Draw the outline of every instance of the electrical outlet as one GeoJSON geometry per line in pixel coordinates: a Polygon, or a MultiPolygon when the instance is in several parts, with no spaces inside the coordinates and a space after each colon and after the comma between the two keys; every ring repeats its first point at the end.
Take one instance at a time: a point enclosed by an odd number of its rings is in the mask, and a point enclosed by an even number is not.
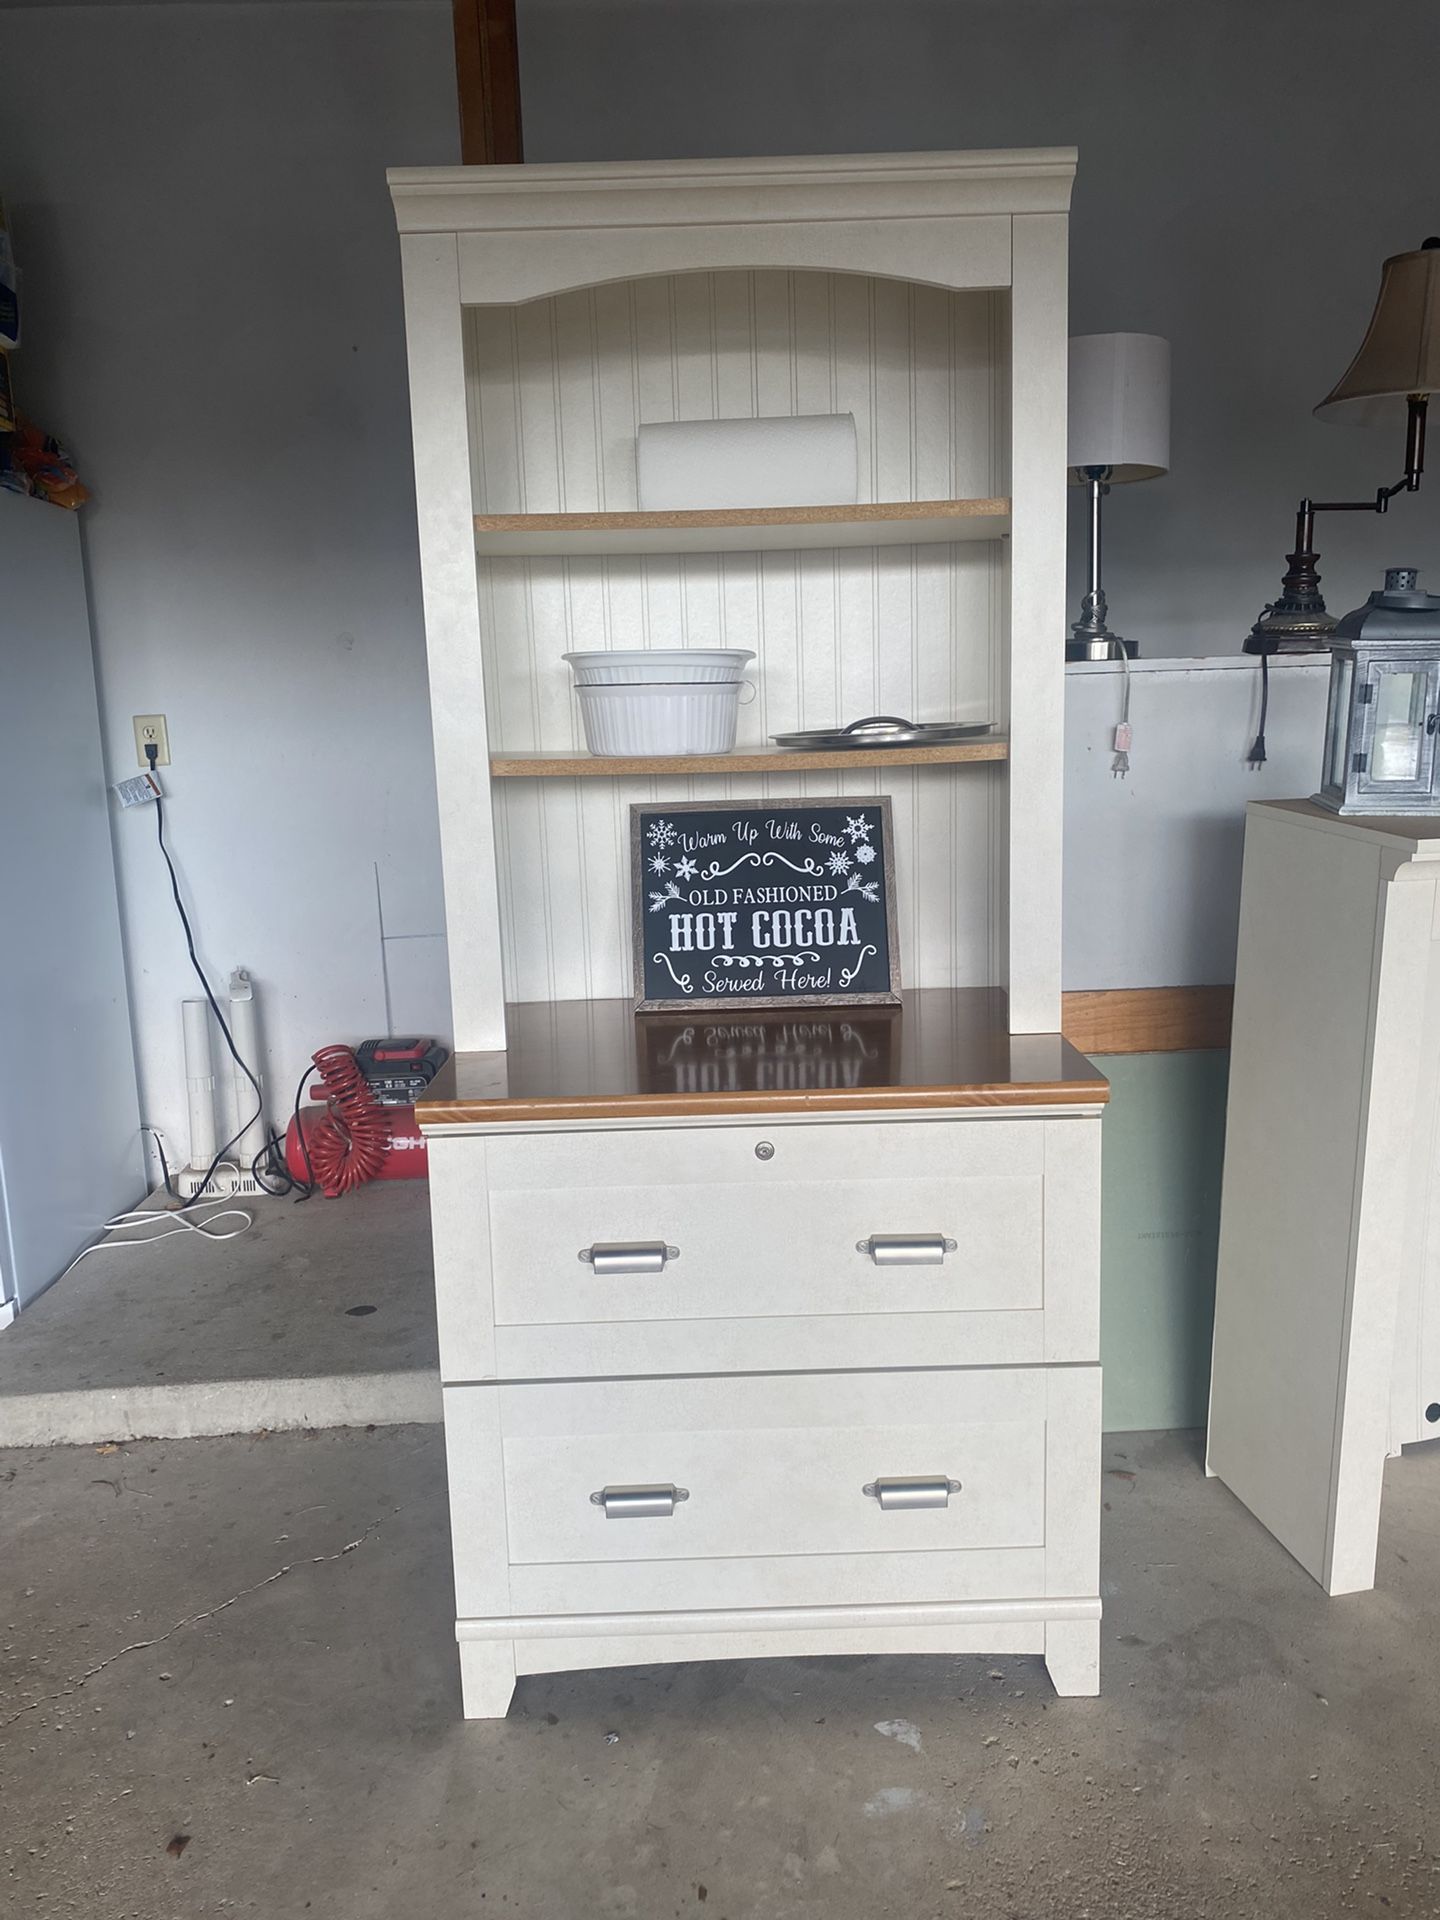
{"type": "Polygon", "coordinates": [[[155,764],[160,767],[170,764],[167,723],[164,714],[136,715],[133,719],[134,734],[138,763],[143,767],[149,768],[150,762],[146,750],[148,746],[155,746],[157,750],[155,764]]]}

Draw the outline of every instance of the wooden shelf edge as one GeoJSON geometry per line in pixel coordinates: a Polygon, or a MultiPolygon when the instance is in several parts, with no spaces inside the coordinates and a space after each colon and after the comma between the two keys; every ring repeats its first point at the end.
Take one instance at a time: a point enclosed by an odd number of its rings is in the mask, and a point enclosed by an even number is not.
{"type": "Polygon", "coordinates": [[[1062,995],[1062,1031],[1071,1044],[1085,1054],[1124,1054],[1225,1049],[1230,1045],[1233,988],[1229,986],[1186,987],[1068,991],[1062,995]]]}
{"type": "Polygon", "coordinates": [[[668,531],[862,524],[890,524],[912,520],[998,518],[1009,516],[1012,504],[1008,497],[795,507],[762,507],[725,509],[504,514],[478,514],[473,517],[477,534],[668,531]]]}
{"type": "Polygon", "coordinates": [[[426,1131],[477,1125],[738,1115],[960,1111],[1066,1106],[1101,1108],[1109,1099],[1109,1084],[1099,1077],[1093,1081],[960,1086],[951,1088],[894,1086],[825,1091],[683,1095],[655,1094],[508,1097],[423,1101],[416,1105],[416,1122],[426,1131]]]}
{"type": "Polygon", "coordinates": [[[474,516],[474,542],[480,558],[594,557],[796,551],[999,540],[1009,534],[1010,500],[998,497],[963,501],[922,501],[806,508],[753,508],[603,513],[486,514],[474,516]]]}
{"type": "Polygon", "coordinates": [[[928,767],[1002,762],[1009,758],[1009,741],[994,737],[946,746],[903,748],[812,750],[771,749],[743,750],[727,754],[611,757],[548,752],[492,754],[490,761],[491,778],[594,778],[723,776],[744,773],[801,773],[869,767],[928,767]]]}

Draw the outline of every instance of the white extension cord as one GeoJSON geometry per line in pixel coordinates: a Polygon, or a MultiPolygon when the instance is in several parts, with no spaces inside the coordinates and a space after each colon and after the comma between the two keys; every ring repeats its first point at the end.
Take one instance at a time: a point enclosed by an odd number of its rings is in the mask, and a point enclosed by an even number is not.
{"type": "Polygon", "coordinates": [[[238,1237],[253,1224],[253,1215],[235,1207],[210,1212],[216,1202],[200,1202],[203,1212],[143,1208],[127,1211],[114,1216],[102,1226],[100,1239],[82,1250],[58,1278],[63,1278],[87,1257],[97,1252],[147,1246],[180,1233],[198,1234],[203,1240],[224,1241],[238,1237]],[[137,1238],[108,1238],[142,1226],[161,1228],[137,1238]],[[218,1230],[220,1221],[239,1220],[241,1224],[223,1231],[218,1230]]]}

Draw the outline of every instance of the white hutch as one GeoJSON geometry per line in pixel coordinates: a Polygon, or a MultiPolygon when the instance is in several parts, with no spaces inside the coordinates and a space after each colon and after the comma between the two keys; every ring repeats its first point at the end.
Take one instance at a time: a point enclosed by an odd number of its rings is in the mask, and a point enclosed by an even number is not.
{"type": "Polygon", "coordinates": [[[389,177],[401,233],[423,586],[457,1055],[425,1105],[465,1713],[503,1715],[520,1672],[815,1651],[1042,1653],[1061,1693],[1098,1689],[1099,1133],[1105,1081],[1059,1037],[1068,223],[1071,150],[394,171],[389,177]],[[893,797],[904,1001],[900,1009],[637,1017],[631,1010],[626,822],[632,801],[880,794],[893,797]],[[851,507],[638,513],[634,436],[641,421],[844,412],[858,423],[862,503],[851,507]],[[675,643],[753,648],[759,692],[733,754],[706,759],[593,760],[582,751],[565,650],[675,643]],[[878,713],[994,720],[994,734],[960,746],[794,755],[766,746],[770,734],[878,713]]]}

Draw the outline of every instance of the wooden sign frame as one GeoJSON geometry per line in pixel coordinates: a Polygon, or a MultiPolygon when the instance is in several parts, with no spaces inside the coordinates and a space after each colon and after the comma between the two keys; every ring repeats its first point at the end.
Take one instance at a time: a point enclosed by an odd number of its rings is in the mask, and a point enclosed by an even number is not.
{"type": "Polygon", "coordinates": [[[891,801],[887,795],[632,804],[630,811],[632,934],[636,1013],[724,1010],[737,1017],[752,1009],[900,1005],[900,971],[891,801]],[[885,984],[862,991],[846,990],[839,946],[829,964],[813,940],[787,940],[794,950],[781,955],[758,955],[742,942],[739,951],[697,950],[695,968],[683,965],[677,973],[667,951],[663,962],[676,987],[673,994],[655,993],[648,919],[670,897],[712,922],[723,916],[713,911],[739,883],[723,884],[742,866],[783,881],[788,868],[820,898],[794,903],[814,916],[822,906],[834,915],[848,893],[858,894],[854,912],[882,909],[883,928],[874,930],[850,969],[852,979],[872,957],[881,961],[885,984]],[[757,845],[722,863],[712,846],[707,852],[686,847],[687,815],[725,816],[737,824],[753,818],[755,840],[765,833],[765,822],[791,815],[822,816],[832,811],[842,816],[824,840],[791,846],[757,845]],[[762,982],[770,959],[796,981],[795,989],[771,993],[741,984],[754,968],[762,982]],[[731,992],[704,992],[701,962],[714,978],[738,982],[731,992]],[[825,988],[807,987],[822,969],[828,975],[825,988]],[[881,871],[873,882],[864,875],[877,856],[881,871]],[[675,861],[674,869],[655,869],[656,858],[675,861]],[[872,858],[855,855],[864,846],[872,858]]]}

